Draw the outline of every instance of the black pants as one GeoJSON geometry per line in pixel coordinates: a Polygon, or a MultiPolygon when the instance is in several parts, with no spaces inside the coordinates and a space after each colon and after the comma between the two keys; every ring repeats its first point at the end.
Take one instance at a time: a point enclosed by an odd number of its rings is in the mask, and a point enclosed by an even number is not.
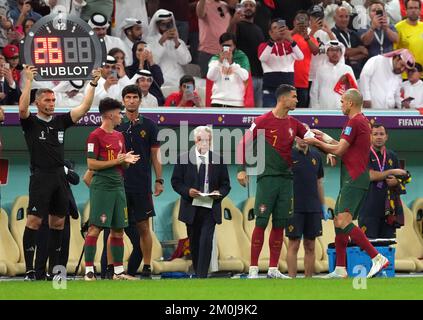
{"type": "MultiPolygon", "coordinates": [[[[48,257],[49,226],[48,222],[48,218],[44,218],[37,234],[37,248],[34,268],[36,272],[36,278],[41,279],[45,278],[46,274],[46,268],[48,257]]],[[[61,249],[59,264],[66,268],[67,263],[69,255],[70,233],[70,217],[68,214],[65,219],[61,249]]]]}
{"type": "Polygon", "coordinates": [[[210,264],[212,249],[213,237],[216,223],[210,209],[198,207],[195,214],[193,224],[187,226],[187,230],[190,243],[190,247],[193,265],[194,270],[198,277],[203,278],[207,277],[210,264]]]}

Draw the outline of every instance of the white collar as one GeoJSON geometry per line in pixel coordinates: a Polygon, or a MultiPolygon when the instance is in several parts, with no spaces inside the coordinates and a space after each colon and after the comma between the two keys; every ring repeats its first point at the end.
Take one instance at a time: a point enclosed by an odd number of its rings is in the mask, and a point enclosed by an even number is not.
{"type": "Polygon", "coordinates": [[[208,156],[209,152],[205,153],[207,154],[201,154],[198,150],[196,146],[195,149],[195,150],[197,162],[199,164],[201,164],[201,158],[199,157],[205,157],[205,163],[208,163],[208,156]]]}

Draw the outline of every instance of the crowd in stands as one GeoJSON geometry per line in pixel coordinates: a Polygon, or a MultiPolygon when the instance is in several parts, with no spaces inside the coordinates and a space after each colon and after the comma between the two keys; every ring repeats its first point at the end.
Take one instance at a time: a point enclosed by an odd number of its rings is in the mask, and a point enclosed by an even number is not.
{"type": "MultiPolygon", "coordinates": [[[[300,108],[339,109],[341,94],[350,88],[359,88],[365,99],[364,107],[375,109],[423,108],[422,66],[423,62],[423,17],[422,0],[283,0],[133,0],[0,0],[0,105],[13,105],[18,103],[24,81],[19,54],[19,43],[37,20],[50,13],[62,12],[79,16],[91,26],[98,37],[104,39],[108,55],[105,67],[95,93],[94,106],[105,97],[119,98],[125,85],[137,84],[143,92],[142,107],[273,107],[275,103],[274,90],[282,83],[296,86],[300,108]]],[[[58,106],[72,107],[81,103],[87,86],[87,81],[66,81],[34,82],[33,90],[43,87],[52,89],[56,94],[58,106]]]]}

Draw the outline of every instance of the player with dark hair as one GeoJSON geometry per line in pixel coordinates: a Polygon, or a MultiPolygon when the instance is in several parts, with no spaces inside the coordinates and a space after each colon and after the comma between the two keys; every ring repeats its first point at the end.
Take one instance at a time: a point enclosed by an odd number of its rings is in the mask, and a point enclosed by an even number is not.
{"type": "Polygon", "coordinates": [[[248,177],[246,173],[244,164],[246,163],[245,154],[246,149],[257,137],[264,130],[265,141],[264,170],[257,178],[257,190],[254,209],[256,217],[256,222],[251,241],[251,260],[248,278],[258,278],[258,261],[264,240],[264,233],[272,214],[272,228],[269,239],[270,255],[269,269],[267,274],[268,278],[289,278],[281,273],[278,269],[278,264],[283,241],[283,233],[287,220],[293,213],[293,181],[291,151],[296,136],[303,138],[307,131],[303,124],[288,114],[290,110],[294,110],[298,101],[295,87],[283,84],[278,87],[276,93],[277,105],[269,112],[256,118],[254,122],[241,141],[237,149],[238,163],[242,164],[237,176],[238,182],[243,186],[248,185],[248,177]]]}
{"type": "Polygon", "coordinates": [[[64,169],[64,136],[66,129],[75,124],[89,111],[93,100],[94,90],[100,77],[101,69],[93,70],[93,79],[88,86],[87,93],[82,103],[64,115],[54,116],[55,104],[55,96],[53,91],[49,89],[40,89],[36,92],[35,101],[38,111],[36,116],[29,111],[30,97],[32,82],[37,71],[35,67],[26,65],[24,69],[25,80],[19,103],[19,116],[30,155],[30,168],[29,201],[26,226],[23,236],[23,245],[26,268],[26,280],[35,280],[34,261],[34,255],[36,247],[37,233],[43,219],[49,219],[50,230],[48,247],[49,263],[49,273],[51,274],[60,254],[65,217],[69,212],[69,201],[67,187],[67,182],[64,169]]]}
{"type": "Polygon", "coordinates": [[[90,209],[89,222],[90,226],[85,241],[85,262],[86,266],[85,277],[86,282],[96,280],[93,266],[96,250],[97,239],[102,229],[111,227],[110,238],[111,253],[113,257],[114,271],[113,279],[122,280],[129,280],[133,278],[124,274],[123,261],[124,246],[123,237],[123,229],[128,226],[128,217],[123,180],[123,169],[139,161],[139,155],[133,155],[133,151],[126,153],[125,142],[123,134],[113,129],[121,123],[123,106],[120,102],[111,98],[106,98],[100,101],[99,110],[103,123],[88,136],[87,147],[88,156],[87,161],[88,169],[95,171],[90,184],[90,209]]]}
{"type": "Polygon", "coordinates": [[[316,137],[304,139],[309,144],[314,145],[323,151],[341,157],[342,162],[341,167],[341,188],[336,202],[334,223],[335,229],[336,266],[334,271],[326,276],[326,278],[346,278],[348,275],[346,269],[346,249],[348,244],[349,238],[369,255],[372,260],[372,266],[366,277],[371,278],[389,265],[388,259],[379,253],[372,245],[366,237],[362,230],[353,224],[352,220],[357,218],[360,209],[366,196],[370,181],[368,166],[370,147],[370,136],[371,132],[369,120],[362,114],[363,97],[359,91],[355,89],[349,89],[342,96],[341,101],[343,114],[348,116],[348,121],[344,127],[339,142],[320,131],[314,130],[317,135],[316,137]]]}

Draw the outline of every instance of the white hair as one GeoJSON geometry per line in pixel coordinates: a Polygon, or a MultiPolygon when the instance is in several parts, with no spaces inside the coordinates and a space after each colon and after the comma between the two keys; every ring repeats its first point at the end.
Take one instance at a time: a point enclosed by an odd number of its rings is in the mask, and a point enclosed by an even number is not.
{"type": "Polygon", "coordinates": [[[210,136],[210,140],[212,137],[212,129],[210,127],[206,126],[197,126],[193,131],[194,141],[199,136],[201,132],[205,132],[209,134],[210,136]]]}

